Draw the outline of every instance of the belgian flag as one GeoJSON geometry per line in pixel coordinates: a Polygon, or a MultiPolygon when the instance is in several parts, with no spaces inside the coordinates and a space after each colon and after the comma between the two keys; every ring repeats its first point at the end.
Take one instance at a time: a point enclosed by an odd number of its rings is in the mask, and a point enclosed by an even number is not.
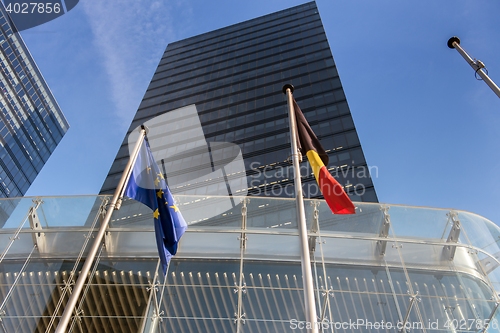
{"type": "Polygon", "coordinates": [[[315,177],[323,196],[331,210],[335,214],[355,214],[355,207],[343,188],[328,171],[327,167],[329,160],[328,156],[318,139],[305,118],[294,98],[293,105],[294,106],[297,130],[298,144],[301,152],[306,155],[313,170],[315,177]]]}

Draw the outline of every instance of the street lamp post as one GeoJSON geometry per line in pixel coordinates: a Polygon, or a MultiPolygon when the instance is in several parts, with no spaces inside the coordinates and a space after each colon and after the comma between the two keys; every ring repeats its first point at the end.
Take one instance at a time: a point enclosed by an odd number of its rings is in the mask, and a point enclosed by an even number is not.
{"type": "Polygon", "coordinates": [[[473,69],[474,69],[476,74],[480,76],[483,81],[491,88],[496,95],[500,98],[500,89],[489,77],[484,69],[485,67],[484,63],[479,60],[471,58],[467,53],[460,45],[460,39],[455,36],[449,39],[447,43],[448,47],[452,49],[456,49],[473,69]]]}

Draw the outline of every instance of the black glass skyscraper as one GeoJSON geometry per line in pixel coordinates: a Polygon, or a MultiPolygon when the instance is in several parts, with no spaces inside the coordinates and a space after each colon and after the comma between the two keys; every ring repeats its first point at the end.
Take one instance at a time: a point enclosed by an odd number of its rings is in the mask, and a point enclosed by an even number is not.
{"type": "MultiPolygon", "coordinates": [[[[320,139],[330,158],[329,170],[339,180],[354,201],[376,202],[377,198],[369,172],[316,5],[313,1],[305,4],[173,43],[168,45],[129,129],[128,135],[139,125],[161,115],[183,107],[195,106],[210,154],[216,149],[212,144],[224,142],[235,144],[241,149],[247,183],[244,189],[240,188],[230,194],[281,196],[293,196],[293,179],[290,160],[290,146],[287,103],[281,87],[288,82],[295,86],[295,97],[311,126],[320,139]]],[[[126,138],[103,185],[101,193],[112,193],[117,184],[129,155],[126,138]]],[[[191,172],[200,166],[190,158],[197,152],[191,149],[186,152],[160,157],[170,181],[169,165],[181,164],[174,173],[191,172]]],[[[304,158],[302,174],[305,195],[312,198],[321,196],[312,173],[304,158]]],[[[169,184],[174,193],[181,188],[188,188],[195,194],[196,188],[207,187],[208,181],[197,181],[169,184]]],[[[189,144],[189,139],[180,129],[176,137],[182,137],[182,144],[189,144]]],[[[231,179],[238,172],[220,176],[231,179]]],[[[230,157],[222,155],[222,160],[229,161],[230,157]]]]}
{"type": "MultiPolygon", "coordinates": [[[[0,198],[23,196],[66,132],[69,126],[53,95],[44,80],[21,37],[14,27],[5,10],[4,6],[0,3],[0,150],[0,198]]],[[[9,214],[13,207],[5,207],[7,202],[0,206],[0,214],[9,214]]]]}

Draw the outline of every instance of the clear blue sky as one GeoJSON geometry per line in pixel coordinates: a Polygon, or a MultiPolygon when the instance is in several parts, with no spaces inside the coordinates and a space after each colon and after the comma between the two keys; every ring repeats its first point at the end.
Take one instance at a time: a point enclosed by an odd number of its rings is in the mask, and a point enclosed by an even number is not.
{"type": "MultiPolygon", "coordinates": [[[[317,3],[368,164],[379,171],[373,177],[380,202],[468,210],[484,216],[500,224],[500,116],[500,99],[482,82],[476,81],[473,71],[457,52],[448,48],[445,43],[453,35],[460,36],[464,49],[486,64],[491,78],[500,84],[500,2],[477,0],[407,0],[401,1],[369,0],[318,0],[317,3]]],[[[72,126],[26,195],[59,195],[94,194],[98,192],[165,48],[168,43],[303,3],[295,0],[214,1],[198,0],[152,1],[146,0],[112,1],[82,0],[73,10],[61,17],[38,27],[21,32],[23,37],[68,120],[72,126]]]]}

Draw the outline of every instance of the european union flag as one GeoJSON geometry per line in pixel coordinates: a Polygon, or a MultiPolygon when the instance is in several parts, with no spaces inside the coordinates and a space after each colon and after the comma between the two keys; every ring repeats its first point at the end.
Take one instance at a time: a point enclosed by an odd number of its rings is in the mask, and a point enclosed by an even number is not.
{"type": "Polygon", "coordinates": [[[166,183],[163,175],[160,171],[152,155],[147,139],[145,138],[140,148],[138,156],[133,168],[124,194],[129,197],[143,203],[153,210],[155,233],[160,260],[165,275],[171,256],[176,254],[179,240],[187,228],[187,225],[175,203],[174,199],[166,183]]]}

